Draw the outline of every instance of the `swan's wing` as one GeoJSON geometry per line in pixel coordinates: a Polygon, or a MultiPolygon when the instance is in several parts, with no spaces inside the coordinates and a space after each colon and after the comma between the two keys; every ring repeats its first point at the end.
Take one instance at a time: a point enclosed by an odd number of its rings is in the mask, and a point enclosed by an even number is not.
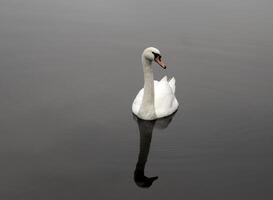
{"type": "Polygon", "coordinates": [[[172,90],[173,94],[175,94],[175,82],[176,82],[174,77],[172,77],[168,82],[167,78],[168,80],[167,76],[165,76],[158,82],[166,84],[167,82],[172,90]]]}
{"type": "Polygon", "coordinates": [[[175,78],[173,77],[169,80],[169,84],[173,92],[174,95],[175,93],[175,78]]]}
{"type": "Polygon", "coordinates": [[[175,79],[173,78],[169,81],[168,82],[167,77],[163,77],[159,83],[158,81],[156,85],[155,83],[155,109],[157,117],[163,117],[173,113],[178,107],[178,103],[174,94],[175,88],[175,79]]]}
{"type": "Polygon", "coordinates": [[[138,93],[133,102],[132,107],[132,112],[137,115],[139,111],[142,101],[143,97],[144,89],[142,88],[138,93]]]}
{"type": "Polygon", "coordinates": [[[170,87],[168,82],[166,78],[166,82],[165,80],[158,82],[158,84],[155,84],[155,108],[157,112],[164,112],[164,110],[168,110],[172,105],[173,98],[174,96],[171,88],[170,87]]]}

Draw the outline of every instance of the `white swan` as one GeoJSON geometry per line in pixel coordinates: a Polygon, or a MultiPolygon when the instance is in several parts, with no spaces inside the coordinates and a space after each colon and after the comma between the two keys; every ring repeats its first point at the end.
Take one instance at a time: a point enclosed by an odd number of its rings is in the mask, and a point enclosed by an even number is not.
{"type": "Polygon", "coordinates": [[[179,105],[177,100],[175,96],[175,81],[174,77],[168,81],[166,76],[159,81],[153,80],[153,73],[152,62],[154,61],[158,64],[164,69],[167,67],[161,59],[160,51],[153,47],[149,47],[144,50],[142,54],[142,60],[144,75],[144,87],[138,93],[133,102],[132,107],[132,112],[138,117],[145,120],[153,120],[159,118],[165,117],[172,114],[177,110],[179,105]]]}

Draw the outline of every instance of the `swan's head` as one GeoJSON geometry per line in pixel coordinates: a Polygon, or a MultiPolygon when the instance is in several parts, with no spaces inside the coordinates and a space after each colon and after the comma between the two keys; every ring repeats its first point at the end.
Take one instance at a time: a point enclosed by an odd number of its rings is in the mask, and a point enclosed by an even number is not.
{"type": "Polygon", "coordinates": [[[152,47],[149,47],[145,49],[142,54],[142,58],[149,61],[149,62],[153,62],[154,61],[163,68],[166,69],[166,65],[165,64],[161,59],[162,55],[161,57],[160,51],[156,48],[152,47]]]}

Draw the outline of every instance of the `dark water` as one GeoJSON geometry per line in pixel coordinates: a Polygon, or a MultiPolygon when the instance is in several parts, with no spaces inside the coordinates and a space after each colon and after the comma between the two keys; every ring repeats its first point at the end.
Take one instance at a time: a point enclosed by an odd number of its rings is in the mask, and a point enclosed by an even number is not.
{"type": "Polygon", "coordinates": [[[273,11],[273,2],[269,0],[238,0],[132,1],[121,0],[117,1],[26,0],[22,1],[1,0],[0,7],[0,199],[7,200],[114,199],[206,199],[227,200],[272,199],[273,171],[273,11]],[[137,92],[143,85],[143,77],[140,58],[143,48],[154,45],[160,49],[168,66],[166,72],[156,66],[154,75],[158,80],[164,75],[175,76],[177,81],[177,98],[181,106],[173,118],[150,123],[134,120],[131,111],[131,104],[137,92]]]}

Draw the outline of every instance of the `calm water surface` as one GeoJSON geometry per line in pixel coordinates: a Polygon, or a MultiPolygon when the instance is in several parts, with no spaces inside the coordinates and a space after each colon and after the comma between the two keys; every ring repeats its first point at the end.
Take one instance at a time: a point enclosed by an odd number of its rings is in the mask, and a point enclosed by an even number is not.
{"type": "Polygon", "coordinates": [[[180,199],[195,200],[202,199],[229,200],[272,199],[273,171],[273,29],[273,2],[268,0],[228,0],[140,1],[101,1],[31,0],[19,1],[1,0],[0,5],[0,99],[0,199],[6,200],[115,199],[180,199]],[[148,46],[155,46],[160,49],[168,66],[166,72],[155,65],[155,76],[158,80],[164,75],[175,76],[177,81],[177,97],[181,106],[173,118],[150,123],[135,120],[131,112],[131,104],[138,91],[143,85],[143,77],[140,58],[143,49],[148,46]]]}

